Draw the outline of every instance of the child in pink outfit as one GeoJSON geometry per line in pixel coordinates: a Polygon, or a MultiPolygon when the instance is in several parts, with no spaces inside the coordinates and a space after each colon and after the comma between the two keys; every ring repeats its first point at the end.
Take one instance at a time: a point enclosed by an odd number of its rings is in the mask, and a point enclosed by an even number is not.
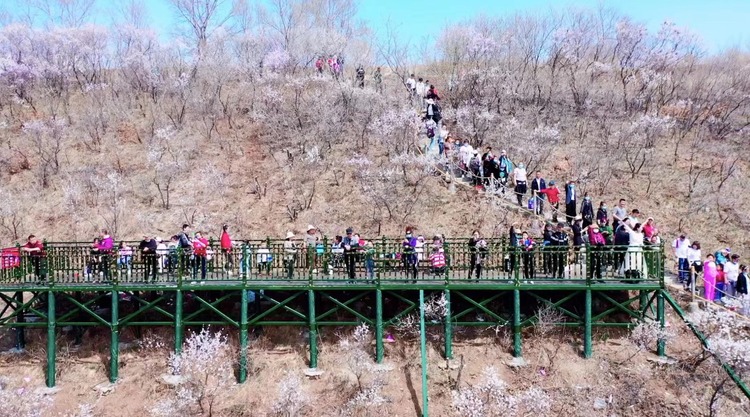
{"type": "Polygon", "coordinates": [[[707,300],[713,301],[715,296],[716,284],[716,280],[718,273],[715,261],[714,260],[714,256],[709,254],[706,259],[704,263],[704,285],[705,293],[704,295],[707,300]]]}

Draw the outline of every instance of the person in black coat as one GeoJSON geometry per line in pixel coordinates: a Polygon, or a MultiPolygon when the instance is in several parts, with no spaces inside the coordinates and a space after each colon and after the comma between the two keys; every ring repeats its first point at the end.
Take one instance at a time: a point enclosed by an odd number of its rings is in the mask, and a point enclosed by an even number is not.
{"type": "Polygon", "coordinates": [[[150,274],[152,276],[152,280],[156,280],[157,268],[157,250],[158,242],[152,236],[144,235],[144,239],[140,242],[139,247],[145,267],[144,277],[147,282],[150,274]]]}
{"type": "MultiPolygon", "coordinates": [[[[614,242],[615,248],[615,270],[618,270],[622,264],[623,264],[630,240],[630,236],[628,232],[626,227],[621,222],[615,232],[614,242]]],[[[627,219],[624,221],[629,222],[627,219]]]]}
{"type": "Polygon", "coordinates": [[[589,195],[585,195],[581,208],[581,215],[583,220],[583,224],[582,226],[584,229],[589,226],[593,224],[594,220],[594,213],[593,204],[589,195]]]}
{"type": "Polygon", "coordinates": [[[541,171],[537,171],[534,178],[531,183],[532,196],[536,196],[536,200],[535,211],[536,214],[543,214],[543,203],[546,195],[538,191],[546,189],[546,182],[542,176],[541,171]]]}
{"type": "Polygon", "coordinates": [[[563,278],[567,255],[567,251],[569,244],[569,239],[568,234],[564,231],[565,224],[561,222],[558,225],[556,231],[550,235],[552,250],[552,269],[551,274],[553,278],[563,278]]]}
{"type": "Polygon", "coordinates": [[[742,296],[747,296],[748,292],[748,285],[747,265],[740,265],[740,273],[737,280],[736,285],[736,289],[735,287],[736,292],[742,296]]]}
{"type": "Polygon", "coordinates": [[[572,225],[573,221],[576,216],[577,210],[577,192],[575,184],[575,181],[568,181],[565,188],[566,216],[567,222],[572,225]]]}

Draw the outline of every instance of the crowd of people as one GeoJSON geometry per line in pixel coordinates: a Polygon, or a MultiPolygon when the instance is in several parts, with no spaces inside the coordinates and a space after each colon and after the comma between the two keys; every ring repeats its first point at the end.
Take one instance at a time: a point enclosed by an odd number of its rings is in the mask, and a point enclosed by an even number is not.
{"type": "MultiPolygon", "coordinates": [[[[582,266],[585,256],[590,256],[588,277],[601,280],[604,269],[611,268],[627,278],[639,279],[648,275],[648,266],[643,256],[644,247],[661,245],[660,231],[651,216],[642,223],[639,209],[628,210],[626,199],[620,199],[611,214],[606,201],[600,201],[596,208],[589,193],[580,194],[575,180],[564,181],[560,190],[557,181],[545,178],[542,171],[528,172],[523,162],[514,164],[504,149],[497,154],[490,145],[481,150],[452,135],[443,124],[439,90],[427,79],[411,74],[404,82],[411,101],[418,107],[422,121],[422,133],[430,140],[429,149],[437,144],[437,153],[447,169],[456,170],[474,187],[487,193],[512,196],[516,204],[547,220],[540,236],[512,226],[509,233],[509,244],[513,249],[506,260],[508,271],[522,266],[524,279],[531,280],[537,272],[537,259],[541,259],[541,271],[549,277],[562,278],[570,264],[566,253],[571,245],[577,254],[571,263],[582,266]]],[[[145,236],[136,249],[122,242],[117,247],[105,229],[92,243],[85,274],[109,279],[111,259],[116,258],[116,268],[130,272],[136,252],[145,265],[145,278],[155,280],[158,272],[182,268],[205,280],[208,260],[220,255],[223,269],[229,273],[235,268],[232,252],[234,244],[224,224],[217,255],[201,231],[193,233],[186,223],[180,232],[165,241],[155,236],[145,236]]],[[[700,242],[691,242],[682,234],[671,245],[678,264],[678,279],[687,289],[693,288],[702,274],[705,298],[716,301],[747,297],[747,267],[739,263],[739,255],[731,253],[728,248],[701,258],[700,242]]],[[[283,264],[287,278],[292,279],[299,255],[303,253],[314,274],[321,268],[323,256],[332,255],[324,273],[332,275],[334,266],[341,266],[350,280],[356,279],[358,261],[362,262],[367,280],[374,278],[375,252],[373,243],[364,240],[349,227],[343,235],[334,237],[328,252],[317,229],[310,224],[301,242],[291,231],[286,234],[283,246],[283,264]]],[[[415,236],[413,228],[407,228],[400,250],[392,255],[409,278],[416,280],[419,262],[428,261],[432,273],[439,275],[446,271],[447,256],[443,248],[444,237],[435,236],[429,248],[423,236],[415,236]]],[[[468,278],[480,279],[488,257],[488,244],[478,231],[474,231],[468,242],[468,278]]],[[[40,260],[45,256],[43,244],[33,234],[21,249],[28,257],[36,276],[41,276],[40,260]]],[[[316,59],[315,68],[319,74],[329,73],[336,78],[343,74],[343,57],[332,55],[316,59]]],[[[258,273],[268,272],[273,262],[274,252],[262,243],[255,251],[258,273]]],[[[355,85],[364,89],[366,71],[360,64],[355,71],[355,85]]],[[[382,91],[382,73],[378,66],[372,76],[376,90],[382,91]]],[[[244,260],[239,267],[240,273],[246,268],[244,260]]]]}
{"type": "Polygon", "coordinates": [[[691,240],[683,233],[673,241],[671,246],[678,265],[678,281],[684,285],[685,290],[695,291],[698,279],[702,276],[703,282],[703,295],[707,300],[727,304],[733,307],[740,307],[746,314],[748,307],[748,266],[740,263],[740,255],[732,252],[730,248],[723,248],[703,257],[700,242],[691,240]]]}

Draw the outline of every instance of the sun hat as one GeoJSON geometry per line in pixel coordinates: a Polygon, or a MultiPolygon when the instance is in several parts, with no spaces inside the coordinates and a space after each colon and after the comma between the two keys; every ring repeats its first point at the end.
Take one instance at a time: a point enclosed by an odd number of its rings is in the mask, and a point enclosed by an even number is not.
{"type": "Polygon", "coordinates": [[[289,231],[286,234],[286,239],[290,239],[295,236],[293,232],[289,231]]]}
{"type": "Polygon", "coordinates": [[[317,228],[316,227],[312,225],[308,225],[307,229],[305,230],[309,232],[311,230],[317,230],[317,228]]]}

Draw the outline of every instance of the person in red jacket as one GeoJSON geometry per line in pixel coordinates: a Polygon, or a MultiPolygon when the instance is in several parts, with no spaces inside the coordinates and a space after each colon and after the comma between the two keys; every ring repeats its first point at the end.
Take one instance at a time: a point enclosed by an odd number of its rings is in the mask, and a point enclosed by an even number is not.
{"type": "Polygon", "coordinates": [[[29,256],[29,259],[32,265],[35,275],[38,280],[42,280],[46,277],[42,276],[41,265],[42,261],[46,256],[43,243],[37,239],[35,235],[30,235],[27,240],[27,243],[21,247],[21,251],[29,256]]]}
{"type": "Polygon", "coordinates": [[[555,184],[554,180],[549,182],[548,187],[539,191],[539,193],[545,195],[553,210],[552,222],[555,223],[557,222],[558,213],[559,209],[559,197],[560,191],[555,184]]]}
{"type": "Polygon", "coordinates": [[[231,238],[228,232],[228,225],[224,224],[222,227],[222,233],[220,239],[220,248],[225,260],[224,265],[224,269],[231,272],[233,266],[232,251],[233,246],[231,238]]]}
{"type": "Polygon", "coordinates": [[[205,280],[206,276],[207,255],[207,251],[209,243],[207,239],[203,237],[201,232],[196,232],[195,237],[193,241],[193,253],[195,257],[194,276],[196,275],[199,266],[201,270],[201,280],[205,280]]]}

